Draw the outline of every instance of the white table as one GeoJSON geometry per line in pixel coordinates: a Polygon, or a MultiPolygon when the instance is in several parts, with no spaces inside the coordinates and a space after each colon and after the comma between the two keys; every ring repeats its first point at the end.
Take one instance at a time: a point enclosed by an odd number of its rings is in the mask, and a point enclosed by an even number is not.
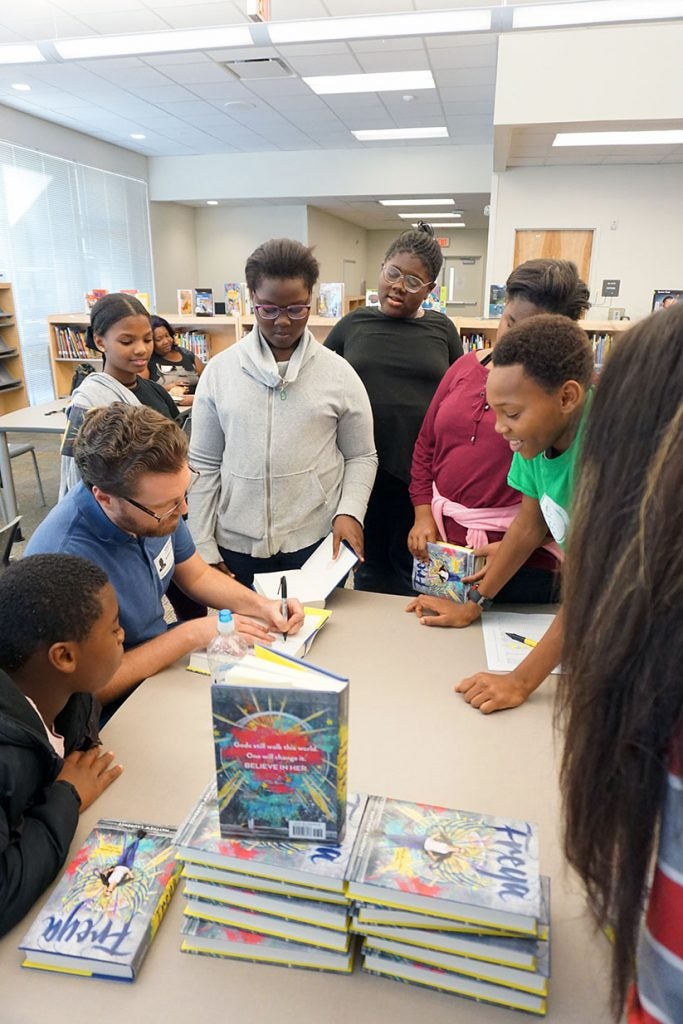
{"type": "Polygon", "coordinates": [[[64,412],[68,399],[62,398],[54,401],[17,410],[0,417],[0,475],[8,520],[12,520],[18,513],[7,433],[47,433],[62,434],[66,428],[67,420],[64,412]]]}
{"type": "MultiPolygon", "coordinates": [[[[521,708],[485,717],[468,706],[451,688],[458,678],[485,666],[480,625],[463,630],[428,629],[403,612],[404,599],[337,590],[330,601],[333,614],[311,650],[315,662],[351,676],[349,785],[356,790],[537,821],[540,829],[541,870],[552,878],[552,976],[547,1021],[551,1024],[598,1024],[607,1021],[607,941],[592,929],[578,885],[564,868],[558,831],[559,797],[556,776],[556,742],[552,727],[553,682],[548,682],[521,708]]],[[[177,892],[135,984],[88,980],[22,970],[18,945],[33,915],[0,942],[1,1019],[12,1024],[90,1024],[94,1021],[169,1022],[228,1020],[237,1024],[377,1024],[384,1021],[394,1024],[517,1024],[524,1019],[518,1013],[371,976],[358,969],[349,977],[185,954],[179,952],[183,897],[177,892]]],[[[124,774],[82,817],[76,839],[80,841],[99,816],[174,824],[185,817],[214,769],[208,679],[174,667],[143,683],[104,730],[104,741],[124,766],[124,774]]]]}

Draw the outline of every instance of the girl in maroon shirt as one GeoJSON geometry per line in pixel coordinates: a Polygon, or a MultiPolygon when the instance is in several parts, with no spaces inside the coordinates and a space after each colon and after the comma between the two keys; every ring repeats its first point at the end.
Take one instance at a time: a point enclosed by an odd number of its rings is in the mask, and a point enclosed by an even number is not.
{"type": "MultiPolygon", "coordinates": [[[[520,495],[506,483],[511,460],[510,447],[495,430],[495,417],[486,400],[487,364],[492,353],[486,350],[465,354],[448,369],[429,407],[414,448],[410,489],[415,518],[407,543],[413,557],[427,559],[426,544],[440,539],[463,545],[467,543],[467,528],[446,515],[443,519],[445,538],[441,536],[431,508],[434,486],[438,494],[469,509],[507,509],[520,501],[520,495]]],[[[589,307],[589,293],[574,264],[563,260],[537,259],[526,262],[512,272],[506,284],[506,302],[495,340],[500,340],[511,327],[527,317],[549,312],[562,314],[576,320],[589,307]]],[[[538,549],[497,595],[498,602],[543,603],[556,599],[556,560],[550,552],[538,549]]],[[[429,625],[464,626],[480,615],[479,607],[471,602],[461,605],[446,599],[421,596],[407,606],[429,625]],[[435,613],[424,619],[424,610],[435,613]]],[[[489,545],[501,540],[504,533],[487,530],[489,545]]]]}

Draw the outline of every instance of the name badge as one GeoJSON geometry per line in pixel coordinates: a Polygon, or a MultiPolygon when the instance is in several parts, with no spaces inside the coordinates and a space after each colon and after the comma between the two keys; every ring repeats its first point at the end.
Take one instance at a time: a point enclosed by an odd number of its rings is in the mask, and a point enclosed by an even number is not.
{"type": "Polygon", "coordinates": [[[155,565],[160,579],[164,579],[174,568],[174,554],[172,540],[169,538],[161,551],[154,560],[155,565]]]}

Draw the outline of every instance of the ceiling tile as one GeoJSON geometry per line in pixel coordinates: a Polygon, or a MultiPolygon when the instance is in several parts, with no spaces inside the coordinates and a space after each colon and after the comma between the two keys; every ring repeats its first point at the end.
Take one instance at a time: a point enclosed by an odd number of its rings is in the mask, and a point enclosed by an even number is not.
{"type": "Polygon", "coordinates": [[[378,9],[377,3],[369,4],[367,0],[325,0],[325,5],[331,16],[337,17],[363,15],[371,13],[394,13],[414,11],[412,0],[391,0],[391,4],[382,4],[378,9]]]}
{"type": "Polygon", "coordinates": [[[316,56],[349,53],[346,42],[337,41],[332,42],[308,43],[291,44],[285,45],[277,47],[277,52],[287,60],[292,57],[297,56],[316,56]]]}
{"type": "Polygon", "coordinates": [[[423,49],[417,49],[394,51],[388,48],[385,50],[372,52],[358,55],[358,60],[363,71],[367,73],[377,72],[429,70],[429,62],[426,54],[423,49]]]}
{"type": "Polygon", "coordinates": [[[454,68],[447,69],[443,68],[434,71],[434,78],[438,87],[449,88],[475,86],[486,86],[495,87],[496,71],[494,67],[454,68]]]}
{"type": "Polygon", "coordinates": [[[310,76],[356,74],[364,70],[362,64],[352,54],[348,53],[319,56],[295,56],[287,58],[288,64],[301,76],[310,76]]]}
{"type": "Polygon", "coordinates": [[[156,8],[156,12],[171,28],[196,28],[210,26],[238,24],[241,20],[236,15],[236,11],[232,3],[227,0],[222,0],[222,3],[184,4],[177,6],[165,6],[161,4],[156,8]]]}
{"type": "MultiPolygon", "coordinates": [[[[496,37],[491,34],[485,33],[464,33],[459,35],[438,35],[425,37],[425,44],[428,49],[451,48],[461,46],[468,46],[472,47],[481,46],[490,46],[492,41],[496,37]]],[[[483,6],[479,3],[474,6],[483,6]]],[[[449,4],[450,8],[454,5],[449,4]]]]}
{"type": "Polygon", "coordinates": [[[164,70],[168,78],[180,84],[190,85],[212,83],[224,83],[233,77],[220,65],[213,62],[207,63],[197,63],[166,66],[164,70]]]}
{"type": "Polygon", "coordinates": [[[497,64],[497,45],[470,47],[462,46],[434,50],[430,51],[430,64],[433,69],[439,69],[489,67],[495,69],[497,64]]]}
{"type": "Polygon", "coordinates": [[[154,103],[184,101],[188,101],[194,99],[193,94],[186,89],[178,85],[169,85],[165,86],[139,87],[136,90],[136,94],[149,101],[154,103]]]}
{"type": "Polygon", "coordinates": [[[371,39],[350,41],[348,44],[352,51],[358,54],[370,52],[377,52],[385,50],[395,51],[420,49],[424,50],[424,44],[423,40],[417,37],[397,37],[388,39],[371,39]]]}
{"type": "MultiPolygon", "coordinates": [[[[80,13],[80,19],[97,34],[113,34],[154,31],[167,31],[170,23],[148,9],[132,10],[113,10],[92,13],[82,9],[80,13]]],[[[60,33],[63,37],[66,33],[60,33]]],[[[123,0],[125,6],[126,0],[123,0]]]]}

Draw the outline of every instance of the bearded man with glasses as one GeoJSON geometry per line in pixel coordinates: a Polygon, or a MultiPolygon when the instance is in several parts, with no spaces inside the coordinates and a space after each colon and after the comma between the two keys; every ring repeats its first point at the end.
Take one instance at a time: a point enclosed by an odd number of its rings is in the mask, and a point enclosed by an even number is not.
{"type": "Polygon", "coordinates": [[[177,425],[150,408],[116,403],[88,412],[74,443],[74,456],[82,480],[47,515],[31,538],[25,554],[64,552],[79,555],[99,565],[106,572],[116,592],[120,610],[120,623],[125,631],[124,656],[119,670],[98,696],[102,704],[116,707],[138,683],[196,648],[206,646],[216,632],[215,616],[199,618],[167,626],[162,601],[172,580],[191,599],[214,608],[229,608],[238,613],[238,629],[248,640],[269,644],[271,632],[297,632],[303,621],[303,611],[298,601],[288,601],[288,618],[281,616],[279,601],[269,601],[210,567],[199,555],[183,518],[187,511],[187,496],[200,477],[187,463],[187,437],[177,425]]]}

